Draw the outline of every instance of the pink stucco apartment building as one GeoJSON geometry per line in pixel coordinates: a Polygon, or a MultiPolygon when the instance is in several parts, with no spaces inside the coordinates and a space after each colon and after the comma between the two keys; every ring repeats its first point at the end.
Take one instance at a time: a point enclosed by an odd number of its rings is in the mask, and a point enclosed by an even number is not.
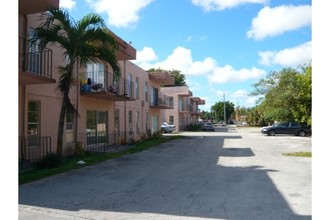
{"type": "MultiPolygon", "coordinates": [[[[178,129],[194,121],[198,113],[195,109],[189,109],[191,102],[201,104],[201,102],[190,98],[192,94],[187,87],[162,87],[174,85],[174,77],[166,72],[155,72],[151,74],[131,62],[136,59],[136,49],[112,32],[119,46],[116,56],[121,68],[121,77],[118,81],[113,79],[113,72],[110,66],[103,63],[91,63],[86,66],[75,69],[76,77],[74,86],[70,89],[70,98],[79,113],[79,117],[68,114],[66,118],[63,155],[73,155],[76,142],[80,142],[86,150],[99,149],[106,146],[122,144],[146,138],[151,134],[160,130],[161,121],[177,122],[178,129]]],[[[61,102],[61,98],[56,90],[58,75],[57,66],[64,64],[66,61],[63,57],[63,51],[55,45],[42,49],[37,45],[32,46],[29,42],[29,38],[32,28],[40,24],[39,14],[53,7],[59,7],[59,0],[33,0],[27,1],[19,0],[19,85],[18,89],[19,125],[19,158],[26,160],[37,160],[48,153],[56,151],[58,124],[61,102]]]]}
{"type": "Polygon", "coordinates": [[[161,92],[169,96],[173,96],[174,108],[172,109],[167,109],[162,112],[163,121],[167,122],[176,126],[176,131],[182,131],[186,129],[189,125],[193,124],[197,124],[199,119],[201,115],[201,110],[197,107],[200,105],[205,105],[205,100],[198,97],[194,97],[188,86],[173,86],[169,87],[161,87],[161,92]]]}

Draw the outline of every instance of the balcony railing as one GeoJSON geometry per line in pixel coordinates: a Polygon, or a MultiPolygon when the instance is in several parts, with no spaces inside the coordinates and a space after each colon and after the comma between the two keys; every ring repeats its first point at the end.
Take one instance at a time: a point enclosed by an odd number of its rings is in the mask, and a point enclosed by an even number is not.
{"type": "Polygon", "coordinates": [[[20,136],[19,139],[19,170],[23,170],[28,168],[48,154],[52,153],[51,144],[51,137],[49,136],[44,136],[44,137],[32,135],[33,136],[20,136]]]}
{"type": "Polygon", "coordinates": [[[152,97],[151,96],[150,106],[151,108],[168,109],[172,109],[174,108],[173,101],[173,96],[169,96],[162,94],[160,94],[160,95],[152,97]]]}
{"type": "Polygon", "coordinates": [[[20,84],[35,84],[50,83],[54,83],[57,81],[54,79],[52,79],[52,67],[53,55],[52,50],[48,49],[49,48],[42,47],[38,44],[33,44],[29,41],[25,39],[20,37],[19,40],[19,66],[20,74],[19,78],[20,84]]]}
{"type": "Polygon", "coordinates": [[[106,71],[99,71],[95,72],[91,72],[83,73],[82,72],[80,81],[81,95],[83,95],[101,99],[116,101],[131,101],[135,100],[134,95],[134,83],[130,81],[126,80],[122,78],[116,79],[113,74],[106,71]]]}

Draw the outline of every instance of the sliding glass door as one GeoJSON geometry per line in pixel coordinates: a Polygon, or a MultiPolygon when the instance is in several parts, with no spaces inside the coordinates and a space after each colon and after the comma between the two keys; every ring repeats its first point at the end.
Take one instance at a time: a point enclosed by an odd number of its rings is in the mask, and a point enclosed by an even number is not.
{"type": "Polygon", "coordinates": [[[87,139],[87,145],[96,145],[101,143],[103,144],[108,142],[108,111],[100,112],[102,111],[87,111],[87,123],[86,127],[87,139]]]}

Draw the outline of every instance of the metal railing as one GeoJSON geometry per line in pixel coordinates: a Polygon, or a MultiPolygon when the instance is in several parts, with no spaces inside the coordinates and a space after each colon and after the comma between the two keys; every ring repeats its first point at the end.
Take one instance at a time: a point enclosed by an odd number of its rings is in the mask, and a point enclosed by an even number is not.
{"type": "Polygon", "coordinates": [[[110,73],[106,71],[97,71],[93,72],[89,72],[81,73],[80,79],[81,91],[83,93],[87,93],[104,91],[114,93],[114,94],[134,98],[134,82],[132,82],[123,78],[116,79],[113,73],[110,73]]]}
{"type": "Polygon", "coordinates": [[[38,162],[40,160],[45,156],[51,153],[52,152],[51,145],[51,137],[49,136],[36,136],[32,135],[34,136],[20,136],[19,139],[19,170],[23,170],[32,167],[34,163],[38,162]]]}
{"type": "Polygon", "coordinates": [[[122,132],[102,133],[89,132],[87,133],[80,133],[78,136],[78,140],[82,145],[85,151],[90,152],[105,153],[110,151],[117,150],[119,146],[127,144],[130,144],[134,142],[134,132],[132,131],[127,131],[126,134],[126,141],[125,138],[125,131],[120,131],[122,132]]]}
{"type": "Polygon", "coordinates": [[[155,97],[151,97],[150,101],[151,99],[150,106],[153,107],[161,107],[174,108],[173,100],[173,96],[168,96],[163,94],[159,94],[156,98],[156,95],[155,97]]]}
{"type": "Polygon", "coordinates": [[[33,44],[28,40],[24,38],[20,37],[19,38],[19,69],[27,73],[29,73],[33,75],[41,76],[49,78],[52,78],[52,65],[53,57],[52,50],[49,49],[45,47],[41,47],[38,43],[33,44]]]}

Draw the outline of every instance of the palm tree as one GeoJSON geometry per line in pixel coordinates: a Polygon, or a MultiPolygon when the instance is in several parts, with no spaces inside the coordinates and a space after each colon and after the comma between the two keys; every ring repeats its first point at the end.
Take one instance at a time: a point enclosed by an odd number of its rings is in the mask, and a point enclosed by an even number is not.
{"type": "Polygon", "coordinates": [[[62,157],[63,149],[63,139],[65,119],[67,113],[73,113],[77,115],[78,112],[70,101],[69,92],[74,83],[74,76],[73,69],[76,64],[81,66],[91,62],[99,62],[101,61],[109,64],[113,70],[115,78],[120,77],[120,67],[116,58],[115,53],[118,48],[118,44],[112,35],[109,29],[107,29],[102,18],[98,15],[92,13],[85,16],[77,22],[69,16],[68,12],[60,8],[52,9],[42,14],[43,23],[38,27],[34,29],[33,34],[31,38],[31,42],[34,43],[38,41],[41,45],[45,46],[49,44],[58,46],[63,49],[64,57],[68,60],[67,64],[58,67],[59,73],[57,88],[62,99],[61,111],[60,114],[58,127],[57,146],[57,154],[62,157]]]}

